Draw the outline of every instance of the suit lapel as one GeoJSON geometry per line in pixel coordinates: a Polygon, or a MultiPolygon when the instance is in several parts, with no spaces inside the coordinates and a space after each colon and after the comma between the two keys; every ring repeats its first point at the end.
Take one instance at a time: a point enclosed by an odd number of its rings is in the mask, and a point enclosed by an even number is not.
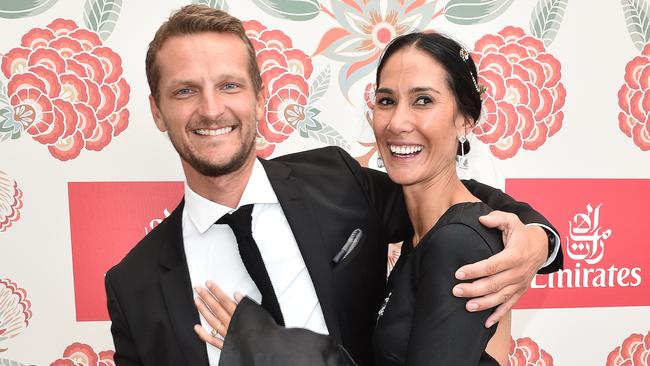
{"type": "Polygon", "coordinates": [[[304,193],[302,183],[298,178],[291,176],[291,168],[279,162],[260,159],[282,208],[302,255],[315,288],[326,323],[331,336],[339,343],[341,343],[339,321],[333,301],[333,284],[329,253],[323,240],[320,226],[314,214],[308,198],[304,193]]]}
{"type": "Polygon", "coordinates": [[[165,228],[167,232],[162,236],[166,239],[162,246],[160,264],[167,272],[163,274],[161,281],[161,289],[172,327],[173,332],[176,336],[180,348],[188,365],[208,365],[206,346],[193,331],[193,324],[200,324],[199,315],[192,300],[193,296],[192,287],[183,246],[182,225],[182,216],[184,201],[182,201],[169,217],[169,221],[165,228]]]}

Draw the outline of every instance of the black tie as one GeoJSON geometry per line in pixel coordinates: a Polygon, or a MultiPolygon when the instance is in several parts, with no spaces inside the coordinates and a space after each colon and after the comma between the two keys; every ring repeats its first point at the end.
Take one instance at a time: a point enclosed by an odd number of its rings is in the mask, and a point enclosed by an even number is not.
{"type": "Polygon", "coordinates": [[[219,219],[215,224],[226,224],[230,226],[235,235],[238,244],[239,252],[246,269],[261,293],[262,297],[262,306],[269,311],[275,320],[279,325],[284,326],[284,321],[280,307],[269,276],[258,247],[252,235],[251,224],[251,216],[253,205],[249,204],[241,207],[231,214],[226,214],[219,219]]]}

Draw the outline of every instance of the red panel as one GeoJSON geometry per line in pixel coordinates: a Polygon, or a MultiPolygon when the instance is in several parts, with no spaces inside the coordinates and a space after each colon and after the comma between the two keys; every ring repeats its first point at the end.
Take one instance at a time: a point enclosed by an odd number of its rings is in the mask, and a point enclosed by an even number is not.
{"type": "Polygon", "coordinates": [[[183,194],[183,182],[69,182],[68,186],[74,282],[77,321],[96,321],[109,320],[106,307],[106,299],[104,285],[104,276],[107,270],[120,261],[137,242],[177,206],[183,194]]]}
{"type": "Polygon", "coordinates": [[[632,306],[650,306],[650,240],[647,233],[650,203],[650,180],[638,179],[507,179],[506,191],[517,199],[528,202],[545,215],[560,232],[565,266],[562,272],[549,275],[537,275],[526,295],[519,302],[515,308],[554,308],[632,306]]]}

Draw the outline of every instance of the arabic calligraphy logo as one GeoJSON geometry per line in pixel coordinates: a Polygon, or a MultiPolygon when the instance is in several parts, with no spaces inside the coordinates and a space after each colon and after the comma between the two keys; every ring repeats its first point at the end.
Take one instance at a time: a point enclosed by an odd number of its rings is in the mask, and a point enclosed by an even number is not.
{"type": "Polygon", "coordinates": [[[582,261],[583,260],[589,264],[594,264],[600,262],[604,253],[604,240],[608,239],[612,233],[611,229],[603,230],[599,225],[601,203],[597,207],[593,208],[590,203],[586,205],[587,210],[586,213],[577,213],[569,223],[569,235],[567,238],[567,253],[571,259],[582,261]]]}
{"type": "Polygon", "coordinates": [[[163,217],[161,218],[155,218],[151,220],[148,224],[148,228],[146,225],[144,228],[145,236],[166,218],[170,216],[170,212],[166,207],[163,211],[163,217]]]}
{"type": "Polygon", "coordinates": [[[531,284],[531,288],[579,288],[598,287],[602,288],[609,287],[637,287],[642,284],[642,267],[620,267],[615,263],[609,263],[607,269],[601,264],[597,266],[593,266],[601,261],[604,255],[604,243],[612,234],[612,230],[603,228],[600,223],[600,212],[603,202],[594,207],[590,204],[586,204],[586,212],[576,214],[569,222],[569,233],[566,239],[567,244],[566,251],[568,256],[576,262],[574,267],[563,269],[545,276],[536,276],[531,284]],[[584,267],[582,262],[587,263],[584,267]]]}

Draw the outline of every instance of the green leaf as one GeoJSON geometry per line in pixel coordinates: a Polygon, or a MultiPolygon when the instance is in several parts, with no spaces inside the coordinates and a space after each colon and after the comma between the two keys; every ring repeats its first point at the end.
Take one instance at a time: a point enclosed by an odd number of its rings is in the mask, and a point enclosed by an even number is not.
{"type": "Polygon", "coordinates": [[[447,20],[453,23],[463,25],[477,24],[487,22],[501,15],[511,5],[514,0],[450,0],[445,7],[445,16],[447,20]]]}
{"type": "Polygon", "coordinates": [[[309,88],[309,99],[307,105],[310,105],[314,103],[322,97],[328,89],[330,80],[331,73],[330,66],[328,65],[317,77],[311,84],[309,88]]]}
{"type": "Polygon", "coordinates": [[[648,18],[648,15],[650,11],[648,4],[645,0],[622,0],[622,4],[624,15],[626,21],[629,34],[636,48],[642,50],[645,44],[650,41],[650,22],[648,18]]]}
{"type": "Polygon", "coordinates": [[[306,21],[314,18],[320,13],[320,5],[318,0],[252,0],[256,5],[265,12],[270,15],[278,18],[299,21],[306,21]]]}
{"type": "Polygon", "coordinates": [[[569,0],[539,0],[531,16],[530,25],[531,34],[543,41],[546,47],[550,45],[556,36],[562,22],[568,1],[569,0]]]}
{"type": "Polygon", "coordinates": [[[302,137],[311,137],[327,145],[337,146],[350,151],[350,145],[340,133],[330,126],[324,123],[320,122],[313,118],[308,118],[306,122],[299,127],[299,132],[302,137]]]}
{"type": "Polygon", "coordinates": [[[313,117],[316,115],[310,112],[306,119],[304,121],[300,122],[300,124],[299,128],[302,128],[307,130],[318,131],[322,129],[323,129],[323,124],[313,117]]]}
{"type": "Polygon", "coordinates": [[[314,107],[308,107],[307,112],[308,114],[309,112],[310,116],[314,117],[321,113],[321,110],[318,109],[314,107]]]}
{"type": "Polygon", "coordinates": [[[34,365],[29,365],[17,362],[12,360],[0,358],[0,366],[36,366],[34,365]]]}
{"type": "Polygon", "coordinates": [[[114,29],[119,17],[122,5],[122,0],[86,0],[84,8],[84,22],[87,28],[98,33],[101,39],[104,41],[108,39],[114,29]]]}
{"type": "Polygon", "coordinates": [[[0,3],[0,18],[10,18],[8,19],[22,18],[37,15],[44,12],[53,6],[58,0],[2,0],[0,3]]]}
{"type": "Polygon", "coordinates": [[[9,139],[18,139],[21,135],[23,131],[23,127],[21,123],[13,119],[12,114],[12,110],[9,106],[4,108],[0,109],[0,143],[9,139]]]}
{"type": "Polygon", "coordinates": [[[305,128],[299,128],[299,135],[304,138],[308,138],[309,137],[309,133],[307,129],[305,128]]]}
{"type": "Polygon", "coordinates": [[[227,13],[229,8],[226,0],[193,0],[192,3],[197,4],[205,4],[215,9],[221,10],[227,13]]]}
{"type": "Polygon", "coordinates": [[[10,104],[7,96],[7,91],[6,86],[0,79],[0,106],[2,105],[6,105],[8,106],[10,104]]]}

